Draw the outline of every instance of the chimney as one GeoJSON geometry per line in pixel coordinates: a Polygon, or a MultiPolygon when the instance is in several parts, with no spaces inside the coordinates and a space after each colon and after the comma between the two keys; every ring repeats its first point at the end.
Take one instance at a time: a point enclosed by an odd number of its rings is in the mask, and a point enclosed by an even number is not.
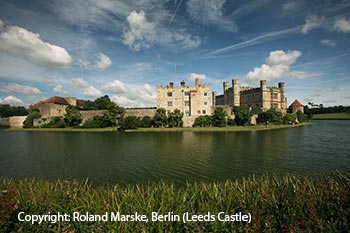
{"type": "Polygon", "coordinates": [[[185,87],[185,81],[183,79],[180,83],[181,86],[184,87],[185,87]]]}
{"type": "Polygon", "coordinates": [[[170,88],[173,88],[174,87],[174,83],[172,82],[169,83],[170,88]]]}

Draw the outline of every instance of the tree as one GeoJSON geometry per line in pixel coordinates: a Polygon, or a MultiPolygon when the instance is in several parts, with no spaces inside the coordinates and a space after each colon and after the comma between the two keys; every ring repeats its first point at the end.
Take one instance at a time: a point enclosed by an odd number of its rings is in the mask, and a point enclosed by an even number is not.
{"type": "Polygon", "coordinates": [[[274,108],[269,109],[269,110],[258,115],[258,119],[256,120],[260,123],[264,123],[265,124],[269,123],[276,124],[282,124],[282,119],[283,117],[281,112],[277,112],[274,108]]]}
{"type": "Polygon", "coordinates": [[[143,128],[150,128],[152,125],[152,121],[151,117],[147,116],[144,116],[141,121],[140,123],[140,127],[143,128]]]}
{"type": "Polygon", "coordinates": [[[23,127],[26,128],[32,128],[33,126],[34,119],[39,119],[41,116],[39,111],[40,110],[32,106],[30,106],[28,112],[29,112],[27,116],[25,122],[24,120],[23,127]]]}
{"type": "Polygon", "coordinates": [[[239,126],[243,126],[248,125],[250,124],[250,120],[251,116],[249,112],[245,107],[239,106],[234,106],[233,109],[233,111],[235,115],[235,120],[234,118],[235,123],[239,126]]]}
{"type": "Polygon", "coordinates": [[[65,128],[65,123],[64,119],[60,118],[62,117],[56,116],[51,118],[49,123],[47,124],[42,125],[41,127],[44,128],[65,128]]]}
{"type": "Polygon", "coordinates": [[[154,117],[153,118],[153,125],[156,127],[164,127],[167,125],[167,121],[166,110],[164,108],[160,108],[158,109],[157,109],[154,117]]]}
{"type": "Polygon", "coordinates": [[[183,124],[182,117],[183,119],[183,113],[178,109],[176,109],[172,112],[171,112],[168,118],[168,126],[171,127],[181,127],[183,124]]]}
{"type": "Polygon", "coordinates": [[[123,119],[120,126],[119,130],[122,131],[124,131],[130,129],[137,129],[139,127],[140,123],[139,119],[135,116],[128,116],[124,118],[123,119]]]}
{"type": "Polygon", "coordinates": [[[64,120],[67,126],[69,127],[73,127],[77,126],[82,122],[81,115],[78,109],[74,106],[69,106],[67,107],[66,108],[66,114],[64,116],[64,120]]]}
{"type": "Polygon", "coordinates": [[[0,117],[20,116],[26,116],[28,113],[27,109],[24,107],[18,106],[18,107],[7,105],[9,104],[4,104],[6,105],[0,105],[0,117]]]}
{"type": "Polygon", "coordinates": [[[283,124],[290,124],[294,123],[297,118],[297,115],[294,113],[289,113],[284,116],[283,117],[283,124]]]}
{"type": "Polygon", "coordinates": [[[226,125],[226,117],[227,115],[223,108],[219,107],[217,107],[214,112],[212,116],[212,125],[215,127],[225,127],[226,125]]]}
{"type": "Polygon", "coordinates": [[[194,122],[193,127],[207,127],[212,126],[212,117],[207,115],[204,115],[197,117],[194,122]]]}
{"type": "Polygon", "coordinates": [[[307,115],[303,114],[299,109],[296,114],[297,116],[298,121],[301,123],[305,121],[307,119],[307,115]]]}

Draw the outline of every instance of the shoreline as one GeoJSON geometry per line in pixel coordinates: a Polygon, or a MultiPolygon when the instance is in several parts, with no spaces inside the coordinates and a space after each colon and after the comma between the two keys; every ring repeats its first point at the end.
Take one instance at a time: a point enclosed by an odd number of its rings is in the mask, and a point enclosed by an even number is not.
{"type": "MultiPolygon", "coordinates": [[[[272,130],[279,129],[300,127],[313,125],[314,123],[307,122],[309,123],[304,123],[292,125],[280,125],[258,126],[237,126],[215,127],[202,127],[204,128],[199,127],[179,128],[140,128],[133,130],[125,130],[126,133],[131,132],[214,132],[218,131],[222,132],[229,131],[237,132],[248,131],[255,131],[272,130]]],[[[39,132],[114,132],[118,131],[118,127],[112,127],[108,128],[51,128],[11,128],[3,129],[6,131],[16,131],[39,132]]]]}
{"type": "Polygon", "coordinates": [[[309,123],[304,123],[292,125],[281,125],[259,126],[237,126],[215,127],[200,127],[178,128],[141,128],[133,130],[127,130],[124,132],[214,132],[218,131],[223,132],[235,132],[262,131],[289,128],[293,128],[305,126],[310,126],[316,123],[307,122],[309,123]]]}

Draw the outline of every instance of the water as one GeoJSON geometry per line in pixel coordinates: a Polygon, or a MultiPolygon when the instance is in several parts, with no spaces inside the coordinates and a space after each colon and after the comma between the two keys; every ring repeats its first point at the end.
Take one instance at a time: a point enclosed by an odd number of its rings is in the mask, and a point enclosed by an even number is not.
{"type": "Polygon", "coordinates": [[[0,131],[0,177],[25,178],[33,177],[54,180],[58,178],[69,179],[88,179],[94,183],[140,183],[163,180],[181,183],[188,181],[217,181],[270,173],[281,175],[289,173],[317,175],[325,175],[337,171],[350,172],[350,121],[317,121],[315,125],[302,127],[267,131],[245,132],[143,132],[128,133],[112,132],[95,133],[79,132],[50,132],[0,131]]]}

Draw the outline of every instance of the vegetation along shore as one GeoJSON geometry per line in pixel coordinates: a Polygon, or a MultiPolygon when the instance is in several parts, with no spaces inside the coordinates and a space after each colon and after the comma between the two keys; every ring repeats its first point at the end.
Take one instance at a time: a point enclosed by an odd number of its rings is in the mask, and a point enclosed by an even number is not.
{"type": "Polygon", "coordinates": [[[1,213],[0,232],[39,232],[43,231],[82,232],[122,232],[139,231],[152,232],[156,231],[175,232],[272,232],[346,232],[350,227],[350,174],[338,173],[324,177],[306,177],[291,175],[280,177],[267,175],[257,178],[253,177],[221,182],[199,183],[188,183],[181,186],[166,182],[143,184],[90,186],[88,182],[59,180],[55,182],[34,179],[16,180],[5,178],[0,178],[1,191],[0,196],[1,213]],[[163,214],[170,212],[181,215],[186,212],[190,214],[203,214],[224,212],[228,214],[241,213],[250,213],[252,218],[251,223],[241,222],[197,221],[184,223],[180,221],[151,221],[147,223],[131,221],[94,221],[90,222],[64,221],[53,223],[45,221],[40,224],[33,225],[29,222],[19,222],[18,215],[21,211],[30,214],[66,213],[71,215],[74,210],[81,213],[102,214],[109,212],[118,212],[126,214],[138,213],[147,215],[154,211],[163,214]]]}

